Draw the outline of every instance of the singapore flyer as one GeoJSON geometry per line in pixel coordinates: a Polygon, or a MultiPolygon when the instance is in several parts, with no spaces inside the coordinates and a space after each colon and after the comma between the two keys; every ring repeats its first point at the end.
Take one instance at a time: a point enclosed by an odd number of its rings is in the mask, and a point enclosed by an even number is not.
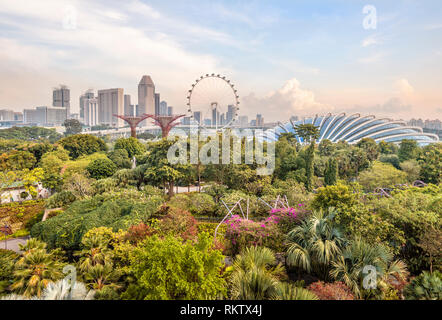
{"type": "Polygon", "coordinates": [[[239,104],[239,97],[236,89],[233,83],[223,75],[211,73],[203,75],[193,83],[191,88],[188,92],[187,101],[188,110],[192,123],[200,127],[214,129],[218,130],[229,127],[235,122],[238,116],[239,104]]]}

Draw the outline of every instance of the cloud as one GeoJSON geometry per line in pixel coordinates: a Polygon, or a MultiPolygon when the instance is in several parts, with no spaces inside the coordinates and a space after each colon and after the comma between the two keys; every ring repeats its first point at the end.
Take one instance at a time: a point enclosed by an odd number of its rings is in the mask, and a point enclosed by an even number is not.
{"type": "Polygon", "coordinates": [[[263,97],[258,97],[254,92],[242,98],[242,105],[249,115],[250,114],[262,113],[266,122],[275,121],[289,118],[293,115],[298,115],[305,116],[317,113],[328,112],[333,109],[329,106],[317,101],[313,92],[302,88],[299,81],[295,78],[292,78],[285,83],[283,87],[275,91],[269,93],[263,97]]]}
{"type": "Polygon", "coordinates": [[[0,4],[0,18],[8,31],[0,33],[0,69],[2,73],[0,84],[1,92],[14,92],[23,87],[22,83],[32,83],[32,89],[37,95],[2,94],[2,106],[17,110],[51,103],[51,88],[61,82],[67,83],[71,90],[71,102],[74,112],[77,108],[78,95],[92,86],[98,89],[113,87],[124,87],[126,93],[136,94],[137,83],[143,74],[151,74],[163,98],[169,100],[180,112],[180,107],[184,108],[187,85],[202,73],[210,72],[231,73],[229,69],[221,67],[219,59],[212,55],[204,53],[197,53],[185,48],[181,42],[187,40],[229,43],[229,36],[221,32],[178,20],[166,16],[139,1],[132,1],[127,5],[119,5],[119,2],[101,2],[48,0],[37,5],[32,2],[17,0],[2,0],[0,4]],[[67,7],[75,7],[76,15],[75,28],[63,28],[64,19],[63,15],[67,7]],[[44,75],[46,81],[40,81],[44,75]]]}
{"type": "Polygon", "coordinates": [[[402,78],[395,81],[394,86],[398,94],[405,97],[409,97],[409,96],[413,95],[414,91],[415,91],[413,87],[406,78],[402,78]]]}
{"type": "Polygon", "coordinates": [[[358,62],[364,64],[368,64],[375,63],[381,60],[384,56],[384,54],[380,52],[378,52],[373,54],[369,56],[368,56],[358,59],[358,62]]]}
{"type": "Polygon", "coordinates": [[[395,97],[389,99],[385,102],[381,104],[371,105],[355,105],[354,107],[346,109],[345,111],[350,113],[373,114],[379,116],[385,115],[394,116],[398,113],[402,112],[411,111],[412,109],[412,105],[405,103],[399,98],[395,97]]]}
{"type": "Polygon", "coordinates": [[[373,45],[379,44],[380,42],[380,40],[375,36],[370,36],[364,39],[363,38],[362,44],[361,42],[362,47],[367,47],[373,45]]]}

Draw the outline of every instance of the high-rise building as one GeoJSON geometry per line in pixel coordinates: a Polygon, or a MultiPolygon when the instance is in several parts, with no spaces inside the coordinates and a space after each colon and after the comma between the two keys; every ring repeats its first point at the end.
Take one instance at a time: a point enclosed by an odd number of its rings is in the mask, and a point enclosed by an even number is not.
{"type": "Polygon", "coordinates": [[[264,119],[261,114],[257,114],[256,117],[256,126],[263,126],[264,124],[264,119]]]}
{"type": "Polygon", "coordinates": [[[98,99],[96,98],[89,98],[91,99],[86,99],[84,103],[84,124],[89,126],[93,126],[98,125],[98,99]]]}
{"type": "Polygon", "coordinates": [[[114,116],[114,114],[120,115],[124,113],[124,90],[121,88],[116,88],[112,89],[98,90],[98,125],[106,124],[112,127],[121,127],[124,125],[123,120],[114,116]]]}
{"type": "Polygon", "coordinates": [[[127,116],[132,116],[133,114],[133,112],[131,108],[131,96],[129,94],[125,94],[124,97],[124,115],[127,116]]]}
{"type": "Polygon", "coordinates": [[[54,107],[40,106],[34,109],[24,109],[23,114],[23,122],[26,124],[32,124],[40,126],[61,126],[66,119],[66,108],[54,107]]]}
{"type": "Polygon", "coordinates": [[[229,105],[228,108],[228,110],[226,114],[226,124],[230,123],[234,118],[236,111],[236,107],[233,105],[229,105]]]}
{"type": "MultiPolygon", "coordinates": [[[[144,75],[140,81],[138,87],[138,100],[139,116],[145,113],[150,114],[155,114],[155,87],[153,82],[150,76],[144,75]]],[[[144,121],[140,124],[145,127],[146,121],[144,121]]]]}
{"type": "Polygon", "coordinates": [[[202,120],[201,117],[201,112],[199,111],[195,111],[193,114],[195,121],[199,122],[198,123],[198,124],[202,124],[201,121],[202,120]]]}
{"type": "Polygon", "coordinates": [[[58,88],[54,88],[53,91],[53,106],[56,107],[60,107],[65,108],[66,116],[66,118],[69,118],[70,114],[70,91],[68,87],[64,85],[60,85],[60,87],[58,88]]]}
{"type": "Polygon", "coordinates": [[[85,100],[88,99],[94,98],[94,94],[92,90],[91,89],[87,91],[82,95],[80,96],[79,101],[80,115],[80,119],[83,120],[84,118],[84,112],[85,104],[85,100]]]}
{"type": "Polygon", "coordinates": [[[168,106],[167,109],[167,114],[168,116],[172,116],[173,114],[173,107],[172,106],[168,106]]]}
{"type": "Polygon", "coordinates": [[[245,116],[240,116],[239,119],[239,125],[242,127],[247,127],[249,123],[248,118],[248,116],[244,115],[245,116]]]}
{"type": "Polygon", "coordinates": [[[168,106],[166,101],[161,101],[159,105],[159,115],[167,115],[168,106]]]}
{"type": "Polygon", "coordinates": [[[14,113],[14,111],[12,110],[0,110],[0,121],[11,121],[15,120],[14,113]]]}
{"type": "Polygon", "coordinates": [[[214,126],[219,125],[220,119],[220,113],[217,108],[213,108],[212,111],[212,118],[211,122],[212,126],[214,126]]]}
{"type": "Polygon", "coordinates": [[[155,115],[160,115],[160,95],[159,93],[155,93],[155,115]]]}
{"type": "Polygon", "coordinates": [[[226,123],[225,115],[223,112],[220,116],[220,125],[225,125],[226,123]]]}
{"type": "Polygon", "coordinates": [[[17,121],[23,121],[23,113],[21,112],[14,112],[14,120],[17,121]]]}

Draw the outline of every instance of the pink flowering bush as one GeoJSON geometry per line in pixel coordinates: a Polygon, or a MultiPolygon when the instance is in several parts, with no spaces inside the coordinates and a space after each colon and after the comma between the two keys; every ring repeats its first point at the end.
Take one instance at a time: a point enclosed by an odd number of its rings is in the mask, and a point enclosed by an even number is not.
{"type": "Polygon", "coordinates": [[[273,209],[270,211],[270,215],[265,221],[269,223],[276,223],[278,228],[283,234],[287,234],[290,231],[304,219],[308,212],[304,204],[300,204],[294,208],[283,208],[273,209]]]}
{"type": "Polygon", "coordinates": [[[225,222],[227,227],[225,237],[227,243],[226,252],[229,255],[235,255],[239,253],[244,249],[251,246],[262,246],[267,247],[277,252],[283,251],[283,246],[284,236],[273,221],[268,220],[257,222],[250,220],[242,219],[239,215],[233,216],[225,222]]]}
{"type": "Polygon", "coordinates": [[[225,238],[227,243],[226,254],[234,255],[249,246],[265,246],[277,252],[283,251],[284,245],[285,235],[297,225],[309,213],[303,204],[299,204],[296,208],[285,208],[271,209],[269,217],[264,220],[258,222],[250,220],[243,219],[238,215],[233,216],[225,222],[226,228],[225,238]]]}

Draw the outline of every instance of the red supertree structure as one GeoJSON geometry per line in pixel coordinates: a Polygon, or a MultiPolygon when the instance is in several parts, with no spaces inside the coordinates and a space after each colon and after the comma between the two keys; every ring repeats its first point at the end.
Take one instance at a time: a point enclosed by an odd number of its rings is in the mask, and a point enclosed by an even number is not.
{"type": "Polygon", "coordinates": [[[119,118],[123,120],[128,123],[131,129],[131,137],[137,138],[136,137],[136,127],[139,123],[148,118],[152,116],[145,114],[144,114],[141,116],[132,116],[118,115],[114,114],[114,116],[119,118]]]}
{"type": "Polygon", "coordinates": [[[168,116],[164,115],[151,115],[145,114],[148,118],[152,118],[154,120],[154,124],[158,125],[161,129],[163,138],[167,137],[171,129],[177,125],[178,125],[178,122],[174,122],[180,118],[186,116],[184,115],[172,115],[168,116]]]}

